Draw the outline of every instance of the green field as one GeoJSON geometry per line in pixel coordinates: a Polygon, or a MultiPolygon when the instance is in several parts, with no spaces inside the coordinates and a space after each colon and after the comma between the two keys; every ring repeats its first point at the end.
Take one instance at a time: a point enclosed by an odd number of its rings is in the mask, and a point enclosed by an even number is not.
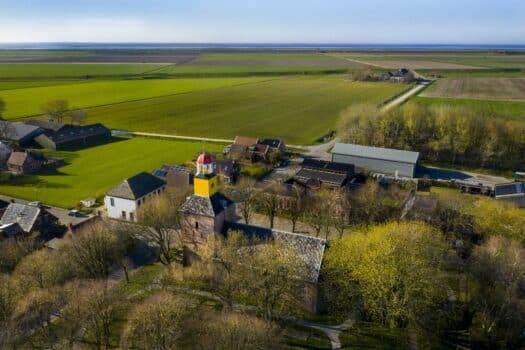
{"type": "Polygon", "coordinates": [[[206,137],[233,138],[237,135],[264,137],[279,137],[291,144],[310,144],[334,128],[341,111],[353,104],[367,102],[378,104],[406,88],[403,84],[350,82],[341,76],[313,76],[286,78],[256,83],[198,91],[191,93],[109,105],[88,110],[90,122],[101,122],[111,128],[127,130],[206,137]]]}
{"type": "Polygon", "coordinates": [[[117,77],[135,75],[139,75],[162,68],[165,65],[157,64],[84,64],[80,63],[76,64],[35,63],[7,63],[5,64],[0,64],[0,80],[4,80],[9,79],[13,80],[20,79],[61,79],[68,78],[70,79],[77,78],[117,77]]]}
{"type": "Polygon", "coordinates": [[[410,100],[416,103],[426,105],[442,105],[464,107],[475,111],[483,115],[494,116],[512,120],[525,121],[525,102],[499,101],[477,100],[467,99],[443,98],[415,97],[410,100]]]}
{"type": "Polygon", "coordinates": [[[514,78],[490,77],[478,78],[447,78],[439,79],[423,92],[420,96],[428,97],[449,98],[456,98],[486,100],[512,100],[525,102],[525,78],[514,78]]]}
{"type": "Polygon", "coordinates": [[[218,78],[196,79],[163,79],[141,80],[120,80],[108,81],[76,82],[61,85],[7,90],[0,91],[0,97],[5,101],[7,109],[4,116],[9,119],[18,118],[40,114],[42,105],[51,100],[60,99],[67,99],[71,106],[84,108],[118,103],[128,101],[148,99],[154,97],[179,94],[202,90],[258,82],[269,78],[255,78],[218,78]]]}
{"type": "Polygon", "coordinates": [[[127,138],[115,139],[115,142],[75,152],[60,152],[51,154],[67,159],[68,164],[53,171],[37,175],[25,176],[8,185],[4,184],[0,185],[0,193],[6,195],[29,200],[39,200],[47,204],[67,208],[74,207],[82,198],[103,196],[106,191],[115,186],[126,178],[132,176],[141,171],[151,171],[165,164],[180,164],[195,158],[198,153],[204,150],[211,151],[221,150],[222,146],[217,144],[161,140],[160,139],[136,138],[127,138]]]}

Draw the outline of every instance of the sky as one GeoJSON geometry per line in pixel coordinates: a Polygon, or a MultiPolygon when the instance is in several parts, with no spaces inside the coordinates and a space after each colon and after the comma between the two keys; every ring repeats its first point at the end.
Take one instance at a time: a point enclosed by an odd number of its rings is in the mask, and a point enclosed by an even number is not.
{"type": "Polygon", "coordinates": [[[350,43],[354,44],[371,43],[394,44],[525,44],[525,0],[275,0],[35,0],[0,0],[0,42],[102,42],[207,43],[350,43]]]}

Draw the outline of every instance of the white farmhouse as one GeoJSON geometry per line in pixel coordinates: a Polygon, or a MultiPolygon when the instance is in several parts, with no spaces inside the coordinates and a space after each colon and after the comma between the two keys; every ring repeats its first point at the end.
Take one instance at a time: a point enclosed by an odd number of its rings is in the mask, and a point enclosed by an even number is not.
{"type": "Polygon", "coordinates": [[[116,187],[106,193],[105,200],[105,204],[109,218],[131,221],[137,221],[136,210],[151,197],[159,194],[166,190],[166,182],[159,178],[146,172],[142,172],[124,181],[116,187]]]}

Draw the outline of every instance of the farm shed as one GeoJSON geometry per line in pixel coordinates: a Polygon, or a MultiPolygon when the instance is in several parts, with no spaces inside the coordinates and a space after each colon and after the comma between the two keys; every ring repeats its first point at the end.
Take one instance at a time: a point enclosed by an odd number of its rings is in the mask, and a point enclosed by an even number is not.
{"type": "Polygon", "coordinates": [[[525,208],[525,182],[512,182],[514,183],[496,184],[494,190],[494,196],[496,200],[501,200],[513,203],[520,207],[525,208]]]}
{"type": "Polygon", "coordinates": [[[42,134],[36,137],[35,140],[40,146],[52,150],[62,150],[79,149],[106,142],[111,138],[111,131],[102,124],[95,124],[83,126],[69,125],[64,125],[57,129],[48,129],[42,134]]]}
{"type": "Polygon", "coordinates": [[[416,173],[420,156],[418,152],[407,151],[401,150],[366,146],[351,144],[337,143],[332,150],[332,161],[338,163],[353,164],[358,168],[379,173],[414,178],[416,173]]]}

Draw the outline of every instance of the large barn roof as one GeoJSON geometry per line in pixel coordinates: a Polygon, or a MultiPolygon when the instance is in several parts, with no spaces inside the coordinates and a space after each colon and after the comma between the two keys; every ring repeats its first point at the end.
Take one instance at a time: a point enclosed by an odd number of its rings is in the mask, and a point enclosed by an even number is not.
{"type": "Polygon", "coordinates": [[[346,155],[364,158],[368,158],[414,164],[418,163],[419,157],[419,152],[408,151],[395,149],[366,146],[353,144],[337,143],[332,150],[332,154],[337,154],[346,155]]]}
{"type": "Polygon", "coordinates": [[[118,186],[107,192],[108,196],[116,197],[126,199],[135,200],[140,198],[161,188],[166,185],[165,181],[151,174],[145,173],[147,172],[142,172],[132,177],[127,179],[120,184],[118,186]]]}

